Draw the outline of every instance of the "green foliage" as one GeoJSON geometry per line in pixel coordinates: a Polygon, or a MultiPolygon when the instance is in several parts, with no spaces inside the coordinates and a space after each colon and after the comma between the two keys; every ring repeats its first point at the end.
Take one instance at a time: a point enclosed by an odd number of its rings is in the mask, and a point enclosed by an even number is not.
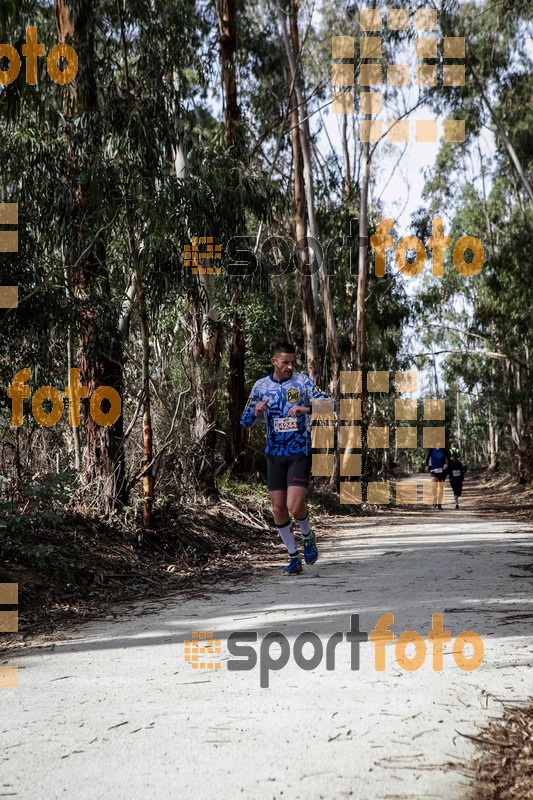
{"type": "Polygon", "coordinates": [[[74,470],[67,470],[63,472],[46,474],[34,479],[19,488],[15,487],[8,478],[2,477],[0,481],[0,530],[11,534],[23,530],[31,522],[39,527],[60,524],[65,520],[60,512],[68,505],[72,497],[72,492],[79,486],[78,477],[74,470]]]}

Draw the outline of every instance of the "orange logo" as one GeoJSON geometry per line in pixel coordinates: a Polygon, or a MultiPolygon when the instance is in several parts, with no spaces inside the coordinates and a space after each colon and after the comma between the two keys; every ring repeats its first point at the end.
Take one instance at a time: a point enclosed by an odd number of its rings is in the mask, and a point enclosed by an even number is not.
{"type": "Polygon", "coordinates": [[[193,631],[191,640],[186,639],[184,643],[184,658],[185,662],[189,663],[193,669],[198,669],[217,670],[221,668],[221,663],[208,657],[215,656],[221,653],[221,644],[220,639],[213,639],[213,631],[193,631]]]}

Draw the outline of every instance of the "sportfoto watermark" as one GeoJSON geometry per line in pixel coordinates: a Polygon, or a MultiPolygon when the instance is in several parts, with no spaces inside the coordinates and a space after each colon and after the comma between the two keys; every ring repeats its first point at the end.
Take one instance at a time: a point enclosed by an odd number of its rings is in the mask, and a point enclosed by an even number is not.
{"type": "MultiPolygon", "coordinates": [[[[400,273],[406,277],[415,277],[423,271],[427,258],[426,244],[416,236],[403,236],[396,245],[391,234],[394,223],[394,219],[388,218],[378,224],[374,234],[367,239],[358,239],[358,220],[350,219],[350,235],[346,237],[338,236],[324,246],[317,240],[311,237],[304,237],[295,246],[285,238],[275,235],[269,237],[258,246],[254,236],[234,236],[225,247],[224,259],[227,266],[227,274],[234,276],[252,276],[258,272],[258,267],[272,275],[282,275],[295,266],[300,272],[300,257],[307,249],[309,258],[308,274],[316,274],[323,263],[328,276],[335,273],[341,253],[349,257],[350,273],[355,273],[359,255],[355,243],[359,240],[359,246],[373,248],[375,255],[374,271],[377,277],[384,277],[387,270],[386,250],[395,248],[395,264],[400,273]],[[356,250],[357,256],[352,266],[352,254],[356,250]]],[[[456,270],[465,277],[470,277],[480,272],[484,262],[484,247],[478,238],[466,234],[456,241],[452,250],[452,261],[456,270]],[[469,251],[471,255],[467,261],[465,257],[469,251]]],[[[432,275],[442,278],[444,250],[452,247],[451,237],[444,235],[444,225],[442,218],[434,218],[432,222],[432,235],[428,239],[427,245],[432,251],[432,275]]]]}
{"type": "MultiPolygon", "coordinates": [[[[251,644],[258,641],[257,631],[232,632],[227,638],[227,648],[230,654],[237,658],[227,660],[228,671],[252,671],[259,664],[260,688],[269,688],[270,672],[280,671],[288,664],[291,653],[291,646],[288,639],[282,633],[273,631],[266,634],[261,640],[258,653],[251,644]],[[272,645],[279,645],[280,651],[277,655],[271,652],[272,645]]],[[[359,614],[350,615],[350,630],[345,633],[337,632],[328,638],[325,647],[326,670],[331,671],[335,669],[336,646],[345,638],[350,645],[351,670],[357,671],[360,667],[360,642],[371,641],[374,646],[375,671],[382,672],[386,669],[386,644],[394,642],[394,635],[391,629],[394,623],[394,613],[385,613],[378,620],[373,630],[369,632],[359,630],[359,614]]],[[[432,667],[434,671],[443,671],[444,644],[452,642],[452,632],[444,629],[444,614],[435,612],[432,616],[432,626],[427,635],[428,645],[421,634],[414,630],[407,630],[399,635],[395,644],[395,659],[398,666],[405,671],[416,671],[425,663],[429,643],[432,650],[432,667]],[[410,655],[406,650],[411,646],[410,655]]],[[[221,662],[207,657],[221,652],[220,640],[211,632],[193,632],[193,641],[185,640],[185,661],[195,669],[214,671],[221,669],[221,662]]],[[[482,638],[476,632],[464,630],[453,640],[452,653],[456,665],[463,671],[473,671],[479,667],[484,657],[484,646],[482,638]],[[472,650],[472,655],[466,655],[464,651],[468,645],[472,650]]],[[[307,630],[296,637],[292,650],[294,661],[301,670],[312,671],[322,663],[324,656],[324,646],[320,636],[307,630]],[[313,652],[311,656],[304,656],[304,645],[311,645],[313,652]]]]}
{"type": "MultiPolygon", "coordinates": [[[[76,51],[69,45],[62,43],[53,46],[47,56],[47,69],[49,77],[57,84],[64,85],[71,83],[74,79],[78,71],[78,59],[76,51]],[[62,58],[66,60],[66,66],[62,71],[58,67],[58,61],[62,58]]],[[[26,57],[26,82],[30,85],[37,85],[37,58],[45,55],[46,51],[43,44],[38,43],[37,27],[29,25],[26,29],[26,42],[21,47],[22,55],[26,57]]],[[[21,60],[16,48],[9,44],[0,44],[0,64],[3,59],[7,59],[9,63],[8,69],[0,70],[0,85],[9,85],[18,77],[21,67],[21,60]]]]}

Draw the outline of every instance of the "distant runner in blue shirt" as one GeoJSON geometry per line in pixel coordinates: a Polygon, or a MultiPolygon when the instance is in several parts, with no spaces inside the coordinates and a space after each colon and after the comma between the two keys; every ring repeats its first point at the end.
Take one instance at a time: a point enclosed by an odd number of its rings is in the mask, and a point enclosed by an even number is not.
{"type": "Polygon", "coordinates": [[[429,449],[426,459],[426,472],[431,472],[431,476],[434,506],[441,510],[444,496],[445,479],[447,474],[449,459],[449,453],[443,446],[443,442],[437,441],[436,447],[429,449]]]}
{"type": "Polygon", "coordinates": [[[305,374],[294,372],[295,347],[287,342],[280,342],[273,346],[271,360],[274,369],[271,374],[255,382],[241,418],[241,426],[247,428],[254,424],[258,417],[264,417],[266,424],[267,486],[273,509],[274,519],[280,535],[290,555],[290,562],[283,571],[283,575],[293,575],[302,573],[302,564],[291,529],[289,513],[293,514],[302,532],[305,562],[309,565],[314,564],[318,557],[315,534],[310,528],[309,513],[306,501],[312,458],[311,429],[310,418],[314,398],[332,399],[305,374]]]}

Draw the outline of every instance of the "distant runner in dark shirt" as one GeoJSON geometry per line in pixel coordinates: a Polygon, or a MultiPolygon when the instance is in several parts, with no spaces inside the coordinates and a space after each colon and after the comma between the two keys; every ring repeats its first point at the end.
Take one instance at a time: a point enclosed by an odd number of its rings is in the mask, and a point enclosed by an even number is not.
{"type": "Polygon", "coordinates": [[[428,452],[426,459],[426,466],[425,471],[431,473],[431,477],[433,496],[433,505],[441,511],[444,495],[445,480],[449,461],[449,453],[443,446],[442,442],[438,441],[435,448],[431,448],[428,452]]]}
{"type": "Polygon", "coordinates": [[[450,458],[448,472],[450,482],[454,495],[455,505],[455,509],[459,510],[459,499],[462,494],[462,490],[464,475],[467,471],[466,463],[460,458],[459,448],[453,447],[450,450],[450,458]]]}

